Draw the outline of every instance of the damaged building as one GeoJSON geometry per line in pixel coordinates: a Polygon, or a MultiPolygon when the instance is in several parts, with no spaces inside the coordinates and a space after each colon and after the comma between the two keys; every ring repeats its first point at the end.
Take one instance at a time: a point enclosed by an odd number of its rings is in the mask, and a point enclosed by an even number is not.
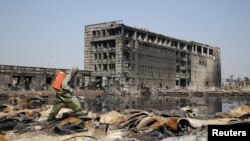
{"type": "Polygon", "coordinates": [[[110,22],[87,25],[85,27],[85,32],[84,69],[93,72],[91,78],[85,82],[99,82],[103,86],[112,85],[117,82],[126,90],[137,90],[143,87],[156,88],[176,89],[177,88],[189,88],[195,90],[199,90],[211,87],[220,87],[221,83],[221,69],[220,48],[204,44],[191,41],[187,41],[174,38],[160,34],[148,31],[147,29],[136,28],[125,25],[119,21],[110,22]]]}
{"type": "MultiPolygon", "coordinates": [[[[4,89],[8,88],[9,89],[14,89],[12,90],[18,89],[33,90],[31,89],[38,90],[51,90],[51,86],[55,75],[58,70],[67,71],[69,70],[65,69],[47,68],[37,67],[17,66],[4,65],[0,65],[0,88],[4,89]]],[[[91,72],[83,70],[79,70],[79,72],[77,75],[74,79],[74,84],[75,88],[80,88],[84,86],[85,79],[89,79],[91,72]]]]}

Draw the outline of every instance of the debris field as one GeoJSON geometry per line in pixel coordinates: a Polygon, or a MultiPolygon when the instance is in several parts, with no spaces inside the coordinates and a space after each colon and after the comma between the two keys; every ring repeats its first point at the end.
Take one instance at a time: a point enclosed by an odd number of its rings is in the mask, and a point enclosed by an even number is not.
{"type": "Polygon", "coordinates": [[[48,104],[48,96],[28,95],[22,95],[20,96],[13,96],[9,98],[8,102],[0,105],[0,140],[7,141],[52,140],[56,141],[77,140],[97,140],[101,141],[110,140],[124,140],[137,141],[178,139],[183,140],[187,139],[196,140],[206,140],[207,132],[207,125],[218,125],[241,124],[250,124],[250,107],[247,105],[242,105],[227,112],[216,113],[213,117],[205,118],[200,116],[198,107],[187,106],[171,110],[160,111],[156,109],[150,108],[146,110],[135,109],[115,110],[102,113],[95,113],[91,111],[87,111],[88,115],[84,117],[75,117],[74,113],[66,108],[62,108],[55,121],[49,122],[46,121],[47,118],[52,106],[48,104]]]}

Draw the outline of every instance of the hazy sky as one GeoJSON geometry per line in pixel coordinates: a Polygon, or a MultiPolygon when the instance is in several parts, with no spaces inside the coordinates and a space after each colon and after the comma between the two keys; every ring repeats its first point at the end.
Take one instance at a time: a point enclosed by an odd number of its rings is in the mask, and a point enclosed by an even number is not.
{"type": "Polygon", "coordinates": [[[77,65],[83,70],[84,42],[84,25],[117,20],[123,20],[123,23],[129,26],[146,28],[154,32],[180,39],[207,44],[221,48],[222,72],[222,78],[228,77],[231,73],[236,77],[250,76],[250,0],[0,0],[0,64],[7,65],[16,65],[42,67],[69,68],[73,65],[77,65]]]}

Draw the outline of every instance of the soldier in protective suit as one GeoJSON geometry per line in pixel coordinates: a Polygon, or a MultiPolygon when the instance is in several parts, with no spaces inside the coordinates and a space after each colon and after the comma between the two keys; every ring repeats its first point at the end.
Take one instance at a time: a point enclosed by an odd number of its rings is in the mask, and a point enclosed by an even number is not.
{"type": "Polygon", "coordinates": [[[47,120],[47,121],[51,121],[55,119],[56,116],[62,107],[64,107],[72,109],[74,111],[74,115],[81,116],[86,116],[86,113],[83,112],[81,106],[80,102],[74,94],[74,90],[71,88],[69,84],[73,76],[75,76],[79,69],[75,66],[71,68],[71,69],[66,75],[62,83],[62,87],[61,90],[56,93],[56,97],[54,101],[53,102],[53,107],[51,111],[47,120]]]}

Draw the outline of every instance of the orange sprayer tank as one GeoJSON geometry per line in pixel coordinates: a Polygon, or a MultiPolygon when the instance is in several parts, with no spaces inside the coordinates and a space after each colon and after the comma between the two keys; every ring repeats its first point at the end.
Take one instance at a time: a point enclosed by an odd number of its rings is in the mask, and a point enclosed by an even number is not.
{"type": "Polygon", "coordinates": [[[61,88],[62,83],[65,77],[65,73],[62,71],[58,71],[55,76],[52,86],[55,90],[59,91],[61,88]]]}

